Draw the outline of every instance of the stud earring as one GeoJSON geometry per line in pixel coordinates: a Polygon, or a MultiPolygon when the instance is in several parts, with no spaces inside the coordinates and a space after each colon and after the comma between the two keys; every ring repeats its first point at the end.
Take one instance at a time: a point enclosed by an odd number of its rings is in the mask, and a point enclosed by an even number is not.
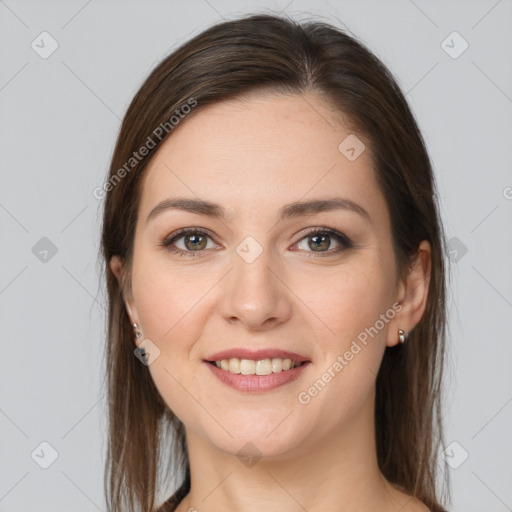
{"type": "Polygon", "coordinates": [[[406,333],[404,330],[400,329],[398,331],[398,336],[399,342],[403,344],[406,340],[406,333]]]}
{"type": "Polygon", "coordinates": [[[141,333],[138,329],[138,325],[137,323],[133,323],[132,326],[134,328],[135,332],[135,336],[136,338],[140,338],[142,335],[142,331],[141,333]]]}

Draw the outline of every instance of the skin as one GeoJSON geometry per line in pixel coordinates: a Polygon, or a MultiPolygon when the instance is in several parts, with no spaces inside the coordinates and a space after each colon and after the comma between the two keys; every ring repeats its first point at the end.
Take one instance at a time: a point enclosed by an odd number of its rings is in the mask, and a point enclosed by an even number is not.
{"type": "MultiPolygon", "coordinates": [[[[317,511],[334,510],[397,512],[428,511],[427,507],[387,482],[377,467],[374,425],[375,380],[385,349],[398,343],[398,329],[410,331],[424,314],[429,281],[431,251],[428,242],[421,242],[416,258],[403,280],[398,276],[392,244],[389,213],[371,164],[369,142],[359,136],[367,148],[355,161],[349,161],[337,147],[351,132],[343,123],[343,115],[336,114],[317,94],[287,96],[267,93],[214,104],[187,117],[164,142],[145,171],[135,235],[131,290],[126,291],[125,302],[131,319],[161,352],[148,369],[163,399],[185,425],[192,477],[191,491],[176,510],[224,511],[297,510],[317,511]],[[219,381],[202,360],[211,354],[231,347],[282,348],[307,356],[312,362],[299,379],[265,393],[238,392],[219,381]],[[307,405],[299,402],[298,393],[308,389],[351,345],[352,341],[398,303],[402,308],[307,405]],[[277,210],[291,201],[345,197],[365,208],[370,219],[350,210],[338,210],[279,221],[277,210]],[[227,210],[226,221],[175,209],[168,210],[146,222],[149,212],[163,199],[180,196],[217,202],[227,210]],[[213,235],[194,258],[175,254],[158,244],[179,228],[200,227],[213,235]],[[329,227],[349,236],[356,247],[346,248],[332,237],[316,251],[308,229],[329,227]],[[249,264],[235,250],[248,235],[261,245],[262,254],[249,264]],[[249,442],[262,457],[254,466],[246,466],[236,454],[249,442]]],[[[125,268],[119,257],[112,258],[111,267],[119,280],[125,268]]],[[[192,240],[181,237],[174,246],[194,253],[192,240]]]]}

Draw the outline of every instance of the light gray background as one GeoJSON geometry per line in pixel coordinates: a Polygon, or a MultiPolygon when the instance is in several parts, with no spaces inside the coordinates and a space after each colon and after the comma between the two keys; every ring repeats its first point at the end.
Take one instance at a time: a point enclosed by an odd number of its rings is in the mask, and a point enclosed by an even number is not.
{"type": "Polygon", "coordinates": [[[351,30],[371,47],[397,77],[425,135],[438,180],[447,235],[454,249],[450,304],[451,334],[447,373],[446,436],[451,464],[453,512],[499,512],[512,510],[512,376],[511,371],[512,263],[512,138],[512,4],[511,0],[459,1],[263,1],[191,0],[187,2],[81,1],[47,2],[0,0],[0,132],[1,164],[0,211],[0,302],[2,353],[0,360],[0,511],[77,511],[104,510],[103,471],[106,426],[102,376],[104,302],[97,267],[101,205],[91,191],[104,181],[118,128],[127,105],[149,71],[179,43],[224,17],[228,19],[252,10],[284,11],[301,20],[309,13],[351,30]],[[38,36],[45,30],[58,42],[58,49],[45,60],[31,48],[32,41],[48,50],[51,42],[38,36]],[[470,46],[457,59],[450,56],[464,48],[462,39],[445,38],[456,30],[470,46]],[[37,464],[51,461],[51,450],[43,442],[53,446],[59,457],[45,470],[37,464]],[[45,236],[57,247],[57,254],[43,252],[45,236]]]}

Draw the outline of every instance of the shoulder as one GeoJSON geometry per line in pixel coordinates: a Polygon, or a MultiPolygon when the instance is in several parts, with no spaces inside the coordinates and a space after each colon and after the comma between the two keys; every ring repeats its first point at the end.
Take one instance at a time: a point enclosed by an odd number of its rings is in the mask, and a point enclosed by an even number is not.
{"type": "Polygon", "coordinates": [[[401,506],[400,511],[403,512],[432,512],[432,510],[426,506],[423,502],[415,498],[409,496],[407,501],[401,506]]]}
{"type": "Polygon", "coordinates": [[[429,508],[422,502],[418,500],[417,499],[417,503],[415,505],[416,508],[412,508],[411,511],[418,512],[432,512],[430,508],[429,508]]]}
{"type": "Polygon", "coordinates": [[[397,485],[393,485],[394,491],[394,497],[397,504],[401,507],[400,510],[402,512],[432,512],[430,508],[425,505],[421,500],[406,493],[404,489],[397,485]]]}

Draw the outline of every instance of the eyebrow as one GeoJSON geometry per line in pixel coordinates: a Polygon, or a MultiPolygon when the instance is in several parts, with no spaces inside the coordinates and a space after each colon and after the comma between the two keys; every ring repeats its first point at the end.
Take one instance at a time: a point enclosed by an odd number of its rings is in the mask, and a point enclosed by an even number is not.
{"type": "MultiPolygon", "coordinates": [[[[371,223],[371,218],[367,211],[360,205],[346,198],[340,198],[321,199],[295,202],[285,205],[279,210],[278,215],[279,219],[282,220],[304,216],[312,215],[323,212],[338,210],[347,210],[357,213],[371,223]]],[[[148,222],[165,211],[175,209],[209,217],[219,219],[226,220],[226,209],[219,204],[200,199],[176,197],[166,199],[158,203],[150,212],[146,220],[148,222]]]]}

